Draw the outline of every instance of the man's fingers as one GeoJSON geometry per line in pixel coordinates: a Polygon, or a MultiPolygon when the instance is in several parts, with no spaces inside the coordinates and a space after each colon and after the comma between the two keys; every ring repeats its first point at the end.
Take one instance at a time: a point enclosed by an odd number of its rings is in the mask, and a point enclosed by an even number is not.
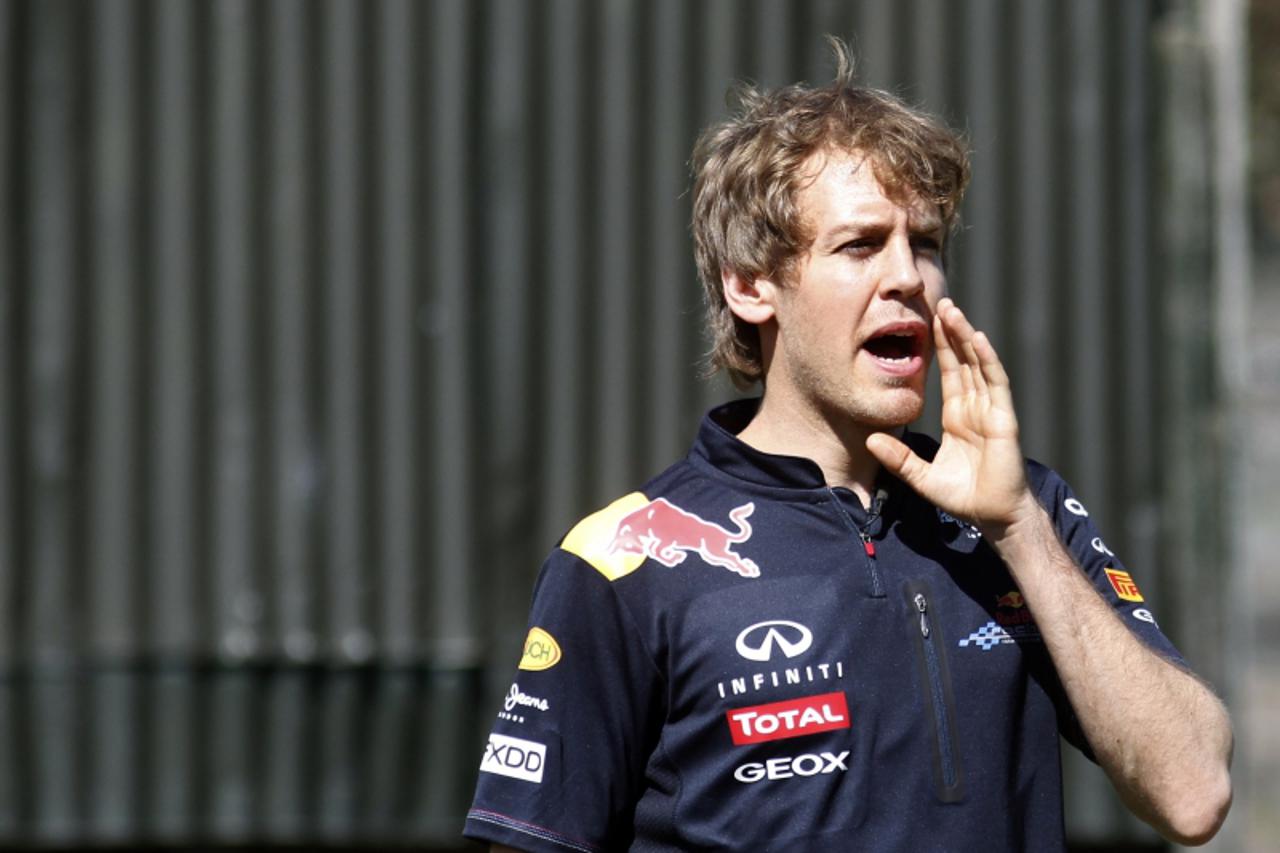
{"type": "Polygon", "coordinates": [[[946,334],[941,315],[935,315],[933,322],[933,331],[936,357],[938,362],[943,398],[947,399],[963,393],[964,389],[961,379],[960,364],[946,334]]]}
{"type": "MultiPolygon", "coordinates": [[[[961,393],[970,394],[981,390],[984,384],[977,372],[977,358],[971,342],[972,330],[959,308],[948,300],[944,303],[939,303],[938,316],[941,328],[940,338],[945,340],[946,349],[954,366],[952,370],[957,379],[953,386],[961,393]]],[[[944,400],[947,389],[944,385],[944,400]]]]}
{"type": "Polygon", "coordinates": [[[930,466],[911,450],[908,446],[898,439],[885,433],[873,433],[866,440],[866,448],[889,472],[897,476],[913,488],[919,491],[930,466]]]}
{"type": "Polygon", "coordinates": [[[982,374],[985,379],[989,392],[996,403],[1012,408],[1011,382],[995,350],[985,333],[979,331],[974,338],[974,347],[979,359],[982,374]]]}
{"type": "Polygon", "coordinates": [[[970,372],[971,387],[978,392],[986,392],[986,382],[980,368],[980,359],[974,345],[976,330],[959,307],[952,303],[945,312],[944,319],[953,350],[957,352],[960,363],[968,367],[970,372]]]}

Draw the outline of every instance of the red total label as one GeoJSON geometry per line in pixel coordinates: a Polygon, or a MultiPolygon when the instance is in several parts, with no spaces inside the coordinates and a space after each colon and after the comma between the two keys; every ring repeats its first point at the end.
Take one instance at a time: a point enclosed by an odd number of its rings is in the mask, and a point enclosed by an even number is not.
{"type": "Polygon", "coordinates": [[[851,727],[845,696],[841,691],[825,694],[747,707],[726,712],[734,745],[745,745],[806,735],[851,727]]]}

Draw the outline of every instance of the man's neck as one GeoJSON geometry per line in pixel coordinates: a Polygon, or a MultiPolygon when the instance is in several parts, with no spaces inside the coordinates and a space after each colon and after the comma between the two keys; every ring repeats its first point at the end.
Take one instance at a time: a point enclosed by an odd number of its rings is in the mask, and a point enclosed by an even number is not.
{"type": "Polygon", "coordinates": [[[846,487],[855,493],[866,507],[870,506],[881,464],[866,450],[865,441],[877,429],[853,421],[825,416],[804,406],[788,405],[786,401],[772,400],[766,393],[752,421],[739,433],[738,438],[761,452],[805,457],[815,462],[821,470],[827,485],[846,487]]]}

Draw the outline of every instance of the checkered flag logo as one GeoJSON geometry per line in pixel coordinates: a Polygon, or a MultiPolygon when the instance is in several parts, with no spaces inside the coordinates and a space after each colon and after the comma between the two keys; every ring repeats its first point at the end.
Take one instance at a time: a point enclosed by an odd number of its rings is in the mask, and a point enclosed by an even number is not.
{"type": "Polygon", "coordinates": [[[1001,643],[1014,642],[1012,638],[1005,629],[992,620],[965,638],[958,641],[958,645],[963,648],[973,644],[979,646],[983,651],[987,651],[1001,643]]]}

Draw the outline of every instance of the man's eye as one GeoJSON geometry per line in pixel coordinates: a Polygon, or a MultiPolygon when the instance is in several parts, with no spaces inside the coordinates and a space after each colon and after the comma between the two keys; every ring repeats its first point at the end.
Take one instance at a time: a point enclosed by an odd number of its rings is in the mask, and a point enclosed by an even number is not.
{"type": "Polygon", "coordinates": [[[880,240],[876,238],[861,238],[847,242],[840,247],[840,252],[851,253],[857,255],[868,254],[876,250],[880,244],[880,240]]]}
{"type": "Polygon", "coordinates": [[[913,238],[912,243],[916,251],[935,253],[940,250],[940,242],[937,238],[925,236],[913,238]]]}

